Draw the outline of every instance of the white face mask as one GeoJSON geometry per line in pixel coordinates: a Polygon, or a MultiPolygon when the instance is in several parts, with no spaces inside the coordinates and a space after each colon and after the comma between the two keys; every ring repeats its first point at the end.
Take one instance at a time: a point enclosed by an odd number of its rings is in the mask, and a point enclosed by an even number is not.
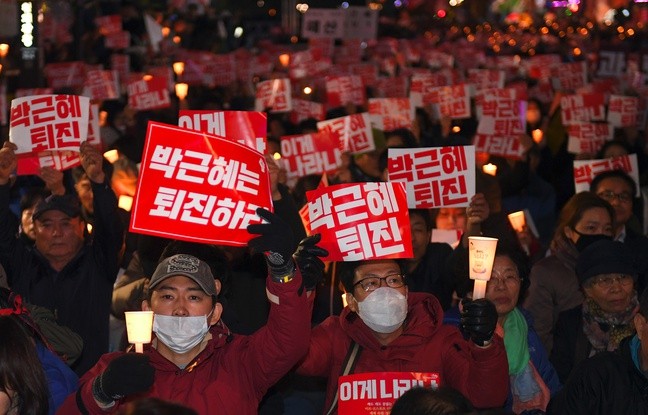
{"type": "Polygon", "coordinates": [[[365,324],[373,330],[380,333],[392,333],[401,326],[407,315],[408,304],[407,303],[407,297],[395,289],[387,287],[379,287],[368,295],[364,300],[358,302],[358,314],[365,324]]]}
{"type": "Polygon", "coordinates": [[[181,354],[186,353],[201,342],[209,330],[208,318],[211,313],[207,316],[191,316],[187,317],[175,316],[170,316],[154,314],[153,331],[159,340],[176,353],[181,354]]]}

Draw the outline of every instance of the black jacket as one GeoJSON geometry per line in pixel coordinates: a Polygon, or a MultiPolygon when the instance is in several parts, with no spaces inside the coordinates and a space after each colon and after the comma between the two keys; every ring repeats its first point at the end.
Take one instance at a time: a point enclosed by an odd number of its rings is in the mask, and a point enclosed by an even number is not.
{"type": "Polygon", "coordinates": [[[627,337],[615,352],[604,352],[582,362],[574,371],[573,375],[563,389],[553,397],[547,409],[547,414],[567,414],[571,415],[582,414],[621,414],[625,415],[642,414],[648,414],[648,380],[644,374],[636,368],[632,359],[630,345],[632,337],[627,337]]]}
{"type": "Polygon", "coordinates": [[[107,182],[93,185],[95,221],[92,236],[87,238],[82,248],[72,260],[59,272],[53,269],[47,260],[35,247],[26,245],[15,236],[17,227],[14,216],[9,213],[9,185],[0,186],[0,262],[6,269],[11,289],[22,295],[26,302],[49,309],[54,313],[58,324],[66,326],[81,336],[84,343],[83,352],[72,368],[80,375],[84,373],[96,363],[101,355],[108,352],[109,322],[113,286],[118,272],[120,250],[123,242],[123,228],[117,212],[117,198],[107,182]]]}
{"type": "Polygon", "coordinates": [[[560,380],[563,384],[567,381],[575,366],[582,361],[589,357],[592,347],[588,339],[583,330],[582,304],[573,308],[560,313],[557,320],[553,336],[553,346],[550,355],[550,360],[557,372],[560,380]]]}

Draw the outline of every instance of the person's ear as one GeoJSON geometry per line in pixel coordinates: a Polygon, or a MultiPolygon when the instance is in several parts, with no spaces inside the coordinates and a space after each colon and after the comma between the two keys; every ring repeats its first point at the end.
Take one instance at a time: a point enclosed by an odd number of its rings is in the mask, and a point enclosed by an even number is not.
{"type": "Polygon", "coordinates": [[[563,229],[563,232],[566,237],[573,242],[574,240],[574,236],[575,232],[574,231],[571,227],[567,226],[566,225],[563,229]]]}
{"type": "Polygon", "coordinates": [[[151,311],[151,308],[149,303],[148,300],[143,300],[141,304],[141,310],[144,311],[151,311]]]}
{"type": "Polygon", "coordinates": [[[357,313],[359,309],[357,301],[353,295],[349,293],[345,293],[347,304],[351,311],[355,312],[357,313]]]}
{"type": "Polygon", "coordinates": [[[219,295],[221,291],[222,287],[222,284],[220,280],[216,279],[215,280],[216,294],[219,295]]]}
{"type": "Polygon", "coordinates": [[[208,323],[210,327],[214,325],[219,321],[223,311],[223,307],[221,303],[217,302],[214,307],[212,315],[208,323]]]}

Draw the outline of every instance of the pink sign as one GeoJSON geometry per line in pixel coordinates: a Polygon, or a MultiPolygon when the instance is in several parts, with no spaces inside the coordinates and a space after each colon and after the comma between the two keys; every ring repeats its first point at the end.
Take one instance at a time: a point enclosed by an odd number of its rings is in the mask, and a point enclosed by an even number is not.
{"type": "Polygon", "coordinates": [[[42,95],[14,99],[11,103],[9,139],[18,146],[16,154],[33,154],[50,150],[78,150],[80,143],[86,139],[88,126],[89,113],[89,98],[75,95],[42,95]]]}
{"type": "Polygon", "coordinates": [[[405,190],[403,184],[383,182],[344,184],[326,187],[307,192],[309,219],[312,233],[322,233],[322,240],[318,245],[328,250],[329,256],[324,260],[335,261],[354,261],[368,259],[391,258],[412,258],[411,237],[405,190]]]}
{"type": "Polygon", "coordinates": [[[149,122],[137,191],[133,206],[130,231],[163,237],[203,243],[243,246],[253,237],[246,231],[247,225],[262,222],[255,212],[258,206],[272,210],[268,171],[264,156],[256,151],[235,142],[165,124],[149,122]]]}
{"type": "Polygon", "coordinates": [[[333,139],[324,133],[314,133],[316,134],[294,135],[281,137],[281,153],[282,157],[280,161],[286,170],[288,183],[292,187],[297,180],[304,175],[313,174],[330,173],[334,172],[341,163],[341,153],[337,139],[333,139]]]}
{"type": "Polygon", "coordinates": [[[222,111],[200,110],[180,110],[178,123],[180,127],[190,130],[201,131],[222,138],[234,141],[247,146],[263,154],[266,153],[267,116],[264,112],[244,111],[222,111]]]}
{"type": "Polygon", "coordinates": [[[162,77],[153,77],[147,80],[141,79],[128,83],[127,87],[128,97],[128,105],[132,108],[139,111],[166,108],[171,105],[170,96],[167,87],[167,80],[162,77]]]}
{"type": "Polygon", "coordinates": [[[438,373],[404,372],[372,372],[340,376],[338,380],[338,415],[389,415],[394,402],[409,389],[417,387],[436,389],[440,386],[442,381],[438,373]]]}
{"type": "Polygon", "coordinates": [[[374,150],[375,146],[368,113],[360,113],[323,121],[317,123],[318,130],[338,139],[340,143],[342,151],[348,151],[352,153],[359,153],[368,152],[374,150]]]}
{"type": "Polygon", "coordinates": [[[390,182],[406,182],[408,207],[412,209],[417,208],[463,207],[468,205],[470,197],[475,194],[475,146],[447,146],[446,147],[411,149],[401,149],[389,148],[388,153],[388,169],[390,182]]]}
{"type": "Polygon", "coordinates": [[[265,111],[268,109],[272,112],[288,112],[292,110],[291,84],[288,78],[276,79],[258,82],[256,86],[256,90],[255,109],[258,111],[265,111]]]}

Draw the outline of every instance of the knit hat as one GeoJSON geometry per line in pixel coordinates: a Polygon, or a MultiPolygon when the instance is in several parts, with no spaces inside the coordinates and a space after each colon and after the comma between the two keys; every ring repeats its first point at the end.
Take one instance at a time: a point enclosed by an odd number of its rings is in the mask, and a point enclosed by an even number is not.
{"type": "Polygon", "coordinates": [[[628,248],[623,243],[609,240],[600,240],[590,245],[580,253],[576,265],[576,274],[581,285],[585,284],[589,279],[602,274],[620,274],[636,276],[637,272],[634,266],[634,259],[632,254],[628,248]]]}
{"type": "Polygon", "coordinates": [[[57,210],[62,212],[71,218],[80,216],[80,204],[78,198],[73,195],[65,194],[67,195],[52,195],[41,201],[37,204],[33,213],[32,218],[33,220],[37,220],[41,215],[48,211],[57,210]]]}
{"type": "Polygon", "coordinates": [[[217,295],[214,278],[208,265],[199,259],[193,256],[185,254],[177,254],[163,260],[157,267],[151,278],[148,289],[152,289],[169,277],[178,276],[185,276],[196,282],[206,294],[213,296],[217,295]]]}

